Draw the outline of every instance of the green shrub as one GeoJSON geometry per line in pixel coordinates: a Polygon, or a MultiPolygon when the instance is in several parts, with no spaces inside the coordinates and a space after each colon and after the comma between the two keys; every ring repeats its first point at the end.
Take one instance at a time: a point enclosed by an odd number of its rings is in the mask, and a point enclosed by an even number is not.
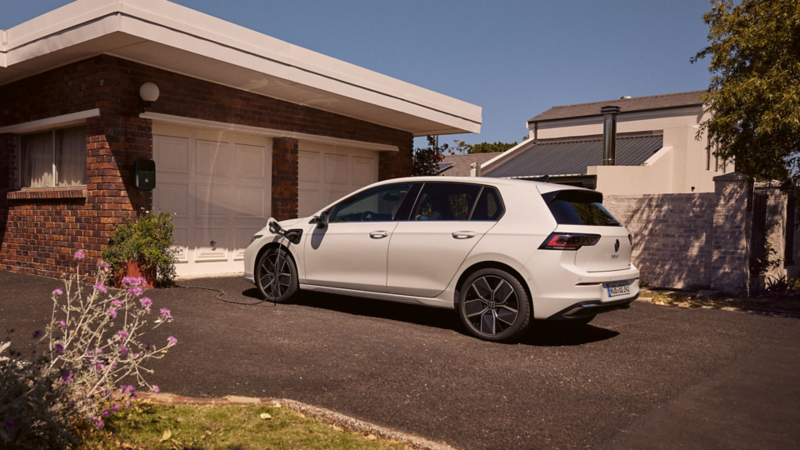
{"type": "Polygon", "coordinates": [[[155,269],[160,284],[170,284],[176,275],[175,268],[175,252],[171,247],[173,243],[173,229],[170,213],[151,214],[147,213],[132,219],[127,219],[121,224],[116,226],[114,235],[111,239],[107,248],[102,251],[102,258],[111,265],[115,272],[124,268],[128,261],[138,261],[141,268],[145,270],[155,269]]]}

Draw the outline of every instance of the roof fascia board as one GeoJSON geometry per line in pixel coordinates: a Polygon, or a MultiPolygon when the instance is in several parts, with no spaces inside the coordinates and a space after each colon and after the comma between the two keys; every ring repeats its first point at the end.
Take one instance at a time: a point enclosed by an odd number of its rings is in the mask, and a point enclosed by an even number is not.
{"type": "MultiPolygon", "coordinates": [[[[699,104],[670,107],[655,108],[628,112],[622,111],[617,117],[617,122],[667,117],[697,115],[698,106],[701,113],[703,104],[699,104]]],[[[571,126],[598,123],[602,123],[603,115],[599,113],[590,115],[554,119],[534,120],[530,120],[527,124],[538,124],[540,128],[544,127],[551,128],[555,127],[552,123],[562,122],[555,126],[563,126],[567,123],[571,126]],[[573,123],[570,121],[577,121],[573,123]]]]}
{"type": "Polygon", "coordinates": [[[62,127],[85,122],[88,118],[100,116],[100,108],[88,110],[33,121],[12,125],[0,128],[0,134],[5,133],[29,133],[58,127],[62,127]]]}
{"type": "Polygon", "coordinates": [[[530,138],[523,141],[516,146],[485,162],[481,165],[482,169],[486,169],[489,165],[495,164],[511,156],[516,152],[526,146],[530,146],[532,144],[532,140],[530,138]]]}
{"type": "Polygon", "coordinates": [[[235,124],[158,113],[146,112],[139,115],[140,118],[182,126],[236,132],[271,137],[292,138],[300,140],[344,147],[377,151],[394,152],[400,151],[398,146],[360,141],[281,130],[235,124]]]}

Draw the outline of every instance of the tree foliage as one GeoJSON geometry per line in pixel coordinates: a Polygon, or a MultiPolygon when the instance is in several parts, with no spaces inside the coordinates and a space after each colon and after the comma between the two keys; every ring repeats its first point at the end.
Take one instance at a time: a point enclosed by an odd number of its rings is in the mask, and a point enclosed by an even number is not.
{"type": "Polygon", "coordinates": [[[451,154],[468,154],[487,153],[504,152],[517,145],[517,142],[510,143],[498,142],[491,143],[489,142],[484,142],[476,144],[469,144],[462,140],[462,141],[455,140],[454,142],[455,146],[449,148],[448,152],[451,154]]]}
{"type": "Polygon", "coordinates": [[[438,146],[435,138],[431,135],[427,136],[428,148],[416,148],[413,155],[413,163],[412,176],[419,176],[436,175],[438,172],[438,165],[444,158],[443,152],[449,147],[446,143],[441,147],[438,146]]]}
{"type": "Polygon", "coordinates": [[[709,26],[709,45],[692,58],[693,63],[706,57],[710,58],[711,85],[704,99],[710,118],[702,123],[698,135],[708,133],[708,146],[721,160],[734,159],[736,170],[757,179],[797,183],[800,178],[800,82],[800,0],[712,0],[712,10],[702,17],[709,26]]]}

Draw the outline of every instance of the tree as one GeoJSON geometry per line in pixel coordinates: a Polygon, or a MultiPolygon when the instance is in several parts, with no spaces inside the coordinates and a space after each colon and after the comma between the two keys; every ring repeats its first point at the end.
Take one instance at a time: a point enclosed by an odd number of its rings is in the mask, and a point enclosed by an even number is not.
{"type": "Polygon", "coordinates": [[[413,155],[413,163],[412,176],[417,176],[436,175],[438,172],[438,165],[444,158],[443,151],[447,149],[449,145],[445,144],[441,147],[438,146],[435,138],[431,135],[427,136],[428,144],[428,148],[416,148],[413,155]]]}
{"type": "Polygon", "coordinates": [[[800,2],[796,0],[712,0],[712,10],[702,17],[709,26],[709,45],[690,59],[693,63],[710,56],[709,70],[712,75],[708,93],[704,95],[705,106],[711,117],[701,124],[698,137],[704,132],[708,134],[708,146],[721,160],[734,159],[737,170],[755,179],[798,183],[800,179],[800,16],[800,2]]]}
{"type": "Polygon", "coordinates": [[[495,143],[484,142],[477,144],[469,144],[462,140],[462,141],[454,140],[455,147],[452,147],[448,150],[449,154],[466,154],[488,153],[503,152],[517,145],[517,142],[512,143],[494,142],[495,143]]]}

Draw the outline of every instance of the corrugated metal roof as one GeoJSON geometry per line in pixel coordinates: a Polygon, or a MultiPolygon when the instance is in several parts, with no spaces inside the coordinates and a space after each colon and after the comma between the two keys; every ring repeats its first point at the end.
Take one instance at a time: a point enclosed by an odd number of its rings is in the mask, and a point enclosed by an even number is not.
{"type": "Polygon", "coordinates": [[[708,91],[692,91],[687,92],[613,100],[553,107],[529,120],[529,122],[533,122],[599,115],[602,106],[612,105],[620,107],[622,113],[650,110],[702,105],[703,100],[699,97],[708,91]]]}
{"type": "MultiPolygon", "coordinates": [[[[505,161],[498,162],[496,166],[487,168],[482,176],[495,177],[525,177],[551,175],[586,174],[588,166],[602,165],[603,139],[591,139],[549,143],[542,143],[534,144],[527,148],[517,150],[517,155],[510,157],[505,161]]],[[[642,164],[663,146],[663,136],[659,135],[617,138],[616,151],[616,164],[623,166],[637,166],[642,164]]]]}
{"type": "Polygon", "coordinates": [[[501,152],[496,152],[494,153],[477,153],[471,154],[449,155],[445,157],[441,164],[450,163],[454,165],[445,171],[440,171],[441,176],[470,176],[471,164],[476,162],[482,164],[501,154],[501,152]]]}

